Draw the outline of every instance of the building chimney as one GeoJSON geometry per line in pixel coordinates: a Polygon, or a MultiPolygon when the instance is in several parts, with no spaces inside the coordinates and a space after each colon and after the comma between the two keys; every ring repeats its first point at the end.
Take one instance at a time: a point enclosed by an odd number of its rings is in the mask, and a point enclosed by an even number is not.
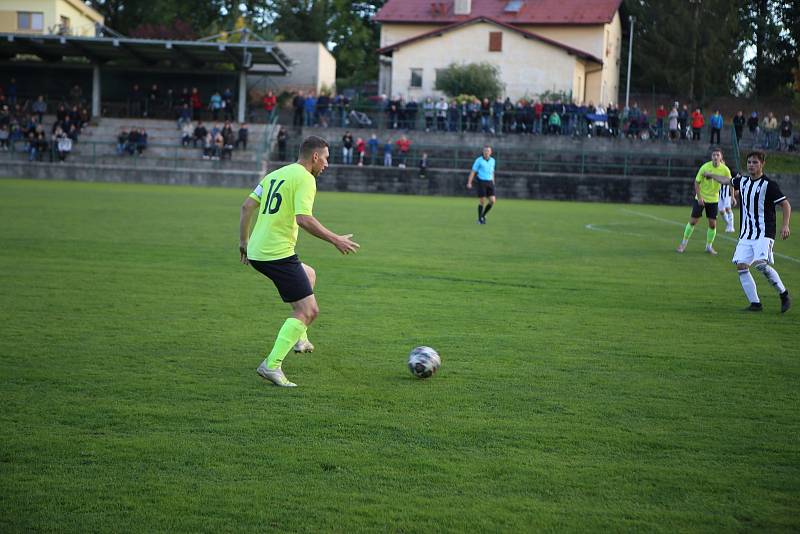
{"type": "Polygon", "coordinates": [[[455,0],[454,11],[454,15],[470,15],[471,11],[471,0],[455,0]]]}

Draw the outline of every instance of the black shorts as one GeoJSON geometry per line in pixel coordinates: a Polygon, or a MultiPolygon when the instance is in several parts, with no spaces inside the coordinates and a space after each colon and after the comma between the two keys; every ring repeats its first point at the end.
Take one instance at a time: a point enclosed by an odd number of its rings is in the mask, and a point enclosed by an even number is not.
{"type": "Polygon", "coordinates": [[[495,186],[493,180],[488,181],[477,179],[477,194],[479,198],[486,197],[495,196],[495,186]]]}
{"type": "Polygon", "coordinates": [[[716,219],[718,214],[718,202],[704,202],[705,206],[701,206],[698,202],[697,199],[693,199],[691,217],[694,218],[700,218],[705,210],[706,216],[709,219],[716,219]]]}
{"type": "Polygon", "coordinates": [[[289,303],[298,301],[313,294],[313,290],[304,268],[296,255],[278,260],[268,261],[262,261],[249,259],[249,263],[259,272],[272,280],[278,291],[283,301],[289,303]]]}

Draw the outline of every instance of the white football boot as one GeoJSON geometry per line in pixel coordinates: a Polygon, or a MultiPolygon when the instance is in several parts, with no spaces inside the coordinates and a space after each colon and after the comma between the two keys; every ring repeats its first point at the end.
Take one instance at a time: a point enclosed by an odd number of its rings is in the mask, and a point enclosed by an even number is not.
{"type": "Polygon", "coordinates": [[[280,367],[276,369],[271,369],[267,368],[266,363],[262,361],[262,362],[257,369],[257,373],[263,378],[273,383],[274,385],[282,387],[296,387],[297,385],[288,380],[280,367]]]}

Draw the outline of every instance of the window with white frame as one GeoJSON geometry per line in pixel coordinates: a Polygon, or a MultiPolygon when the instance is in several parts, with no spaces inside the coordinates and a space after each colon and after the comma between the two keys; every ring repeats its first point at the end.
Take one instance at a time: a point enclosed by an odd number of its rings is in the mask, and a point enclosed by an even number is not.
{"type": "Polygon", "coordinates": [[[21,12],[17,12],[18,18],[18,23],[17,27],[19,30],[38,31],[43,31],[44,27],[44,17],[42,12],[21,12]]]}

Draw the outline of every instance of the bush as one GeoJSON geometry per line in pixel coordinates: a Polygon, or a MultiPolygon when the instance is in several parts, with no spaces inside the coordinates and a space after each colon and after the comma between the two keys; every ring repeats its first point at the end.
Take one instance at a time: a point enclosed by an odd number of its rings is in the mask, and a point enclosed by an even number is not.
{"type": "Polygon", "coordinates": [[[442,91],[451,98],[461,94],[474,95],[480,99],[487,98],[491,100],[498,98],[503,94],[504,86],[500,80],[498,67],[489,63],[481,63],[461,64],[452,63],[440,72],[436,81],[436,89],[442,91]]]}

